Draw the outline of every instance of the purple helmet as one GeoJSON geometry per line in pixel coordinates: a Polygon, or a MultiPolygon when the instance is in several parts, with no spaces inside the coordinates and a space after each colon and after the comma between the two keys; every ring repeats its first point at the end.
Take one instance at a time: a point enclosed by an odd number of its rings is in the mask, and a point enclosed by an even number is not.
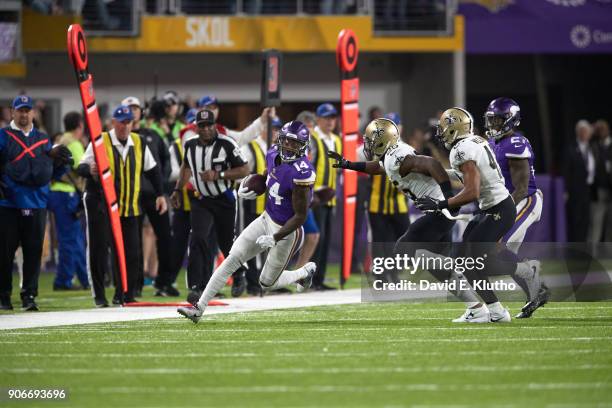
{"type": "Polygon", "coordinates": [[[516,127],[520,124],[520,106],[513,100],[506,97],[500,97],[490,102],[484,115],[486,133],[488,137],[492,137],[497,140],[510,133],[516,127]]]}
{"type": "Polygon", "coordinates": [[[283,161],[294,161],[305,156],[309,145],[310,136],[308,128],[301,121],[293,121],[285,124],[280,131],[278,142],[280,156],[283,161]],[[295,141],[295,146],[289,146],[283,142],[288,140],[295,141]]]}

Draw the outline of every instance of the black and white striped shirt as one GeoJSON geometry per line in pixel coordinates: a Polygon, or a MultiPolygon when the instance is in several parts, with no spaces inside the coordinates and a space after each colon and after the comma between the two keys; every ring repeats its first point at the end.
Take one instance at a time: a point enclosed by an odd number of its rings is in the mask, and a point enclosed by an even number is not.
{"type": "Polygon", "coordinates": [[[184,160],[190,168],[192,172],[191,183],[203,197],[215,197],[221,195],[227,190],[232,188],[233,182],[230,180],[218,180],[210,182],[205,182],[200,178],[200,173],[209,170],[214,170],[218,172],[224,171],[228,169],[242,166],[247,163],[243,156],[237,143],[232,138],[218,133],[213,142],[207,145],[202,145],[198,138],[189,139],[185,144],[184,160]]]}

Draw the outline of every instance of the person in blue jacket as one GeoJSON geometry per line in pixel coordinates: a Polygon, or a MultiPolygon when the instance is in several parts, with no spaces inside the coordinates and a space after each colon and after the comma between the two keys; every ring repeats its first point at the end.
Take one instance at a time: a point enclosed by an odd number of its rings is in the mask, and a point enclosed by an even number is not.
{"type": "Polygon", "coordinates": [[[12,120],[7,127],[0,129],[0,310],[11,310],[12,272],[15,253],[20,245],[23,252],[23,274],[20,294],[23,310],[30,311],[38,310],[35,300],[37,293],[45,228],[47,203],[50,181],[64,173],[72,160],[70,152],[64,145],[52,146],[51,139],[34,126],[33,121],[32,99],[25,95],[19,95],[12,102],[12,120]]]}

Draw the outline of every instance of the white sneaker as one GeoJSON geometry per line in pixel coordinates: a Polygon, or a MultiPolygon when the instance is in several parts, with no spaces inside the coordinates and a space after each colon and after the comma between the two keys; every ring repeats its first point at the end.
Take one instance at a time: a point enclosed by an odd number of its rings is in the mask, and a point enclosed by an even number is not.
{"type": "Polygon", "coordinates": [[[317,268],[316,264],[313,262],[309,262],[302,267],[305,269],[308,274],[305,278],[301,279],[296,282],[296,289],[298,293],[301,293],[312,286],[313,278],[317,268]]]}
{"type": "Polygon", "coordinates": [[[198,323],[201,318],[203,314],[203,310],[200,309],[196,304],[195,306],[179,307],[177,310],[178,313],[194,322],[194,323],[198,323]]]}
{"type": "Polygon", "coordinates": [[[490,320],[489,312],[488,308],[483,304],[481,307],[473,309],[468,307],[463,315],[455,319],[451,322],[460,323],[488,323],[490,320]]]}
{"type": "Polygon", "coordinates": [[[501,310],[494,311],[494,310],[489,309],[490,322],[495,323],[511,322],[511,316],[507,308],[501,308],[501,310]]]}

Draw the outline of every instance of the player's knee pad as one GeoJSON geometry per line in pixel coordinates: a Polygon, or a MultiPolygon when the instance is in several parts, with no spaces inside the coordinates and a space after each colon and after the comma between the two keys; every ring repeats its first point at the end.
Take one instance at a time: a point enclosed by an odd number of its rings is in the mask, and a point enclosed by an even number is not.
{"type": "Polygon", "coordinates": [[[229,270],[234,271],[238,270],[242,265],[242,263],[239,258],[235,255],[230,253],[226,259],[224,261],[227,265],[229,269],[229,270]]]}

